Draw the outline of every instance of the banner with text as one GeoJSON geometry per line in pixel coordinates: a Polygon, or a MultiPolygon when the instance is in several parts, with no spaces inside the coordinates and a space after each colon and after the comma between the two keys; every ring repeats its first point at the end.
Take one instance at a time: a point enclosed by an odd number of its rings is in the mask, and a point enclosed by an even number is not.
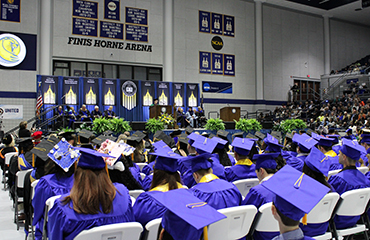
{"type": "Polygon", "coordinates": [[[84,92],[83,90],[84,98],[84,104],[89,105],[98,105],[99,93],[98,88],[99,90],[98,78],[84,78],[83,81],[83,86],[84,92]]]}
{"type": "Polygon", "coordinates": [[[141,95],[143,100],[142,102],[143,106],[149,106],[154,103],[155,89],[155,82],[147,81],[141,81],[141,95]]]}
{"type": "Polygon", "coordinates": [[[186,92],[187,106],[190,107],[197,107],[198,105],[198,97],[199,93],[198,84],[193,84],[187,83],[186,86],[186,92]]]}
{"type": "Polygon", "coordinates": [[[202,82],[202,89],[204,93],[226,93],[231,94],[232,92],[232,83],[219,82],[203,81],[202,82]]]}
{"type": "Polygon", "coordinates": [[[103,105],[110,106],[115,106],[116,104],[116,88],[117,80],[115,79],[103,79],[102,83],[103,105]]]}
{"type": "Polygon", "coordinates": [[[23,119],[23,105],[0,105],[0,118],[3,119],[23,119]]]}
{"type": "Polygon", "coordinates": [[[176,107],[183,107],[184,105],[184,89],[185,91],[184,87],[184,83],[172,83],[172,94],[176,107]]]}
{"type": "Polygon", "coordinates": [[[159,105],[170,105],[170,95],[169,82],[157,82],[157,97],[159,101],[159,105]]]}
{"type": "Polygon", "coordinates": [[[43,96],[44,104],[51,104],[53,105],[57,104],[57,99],[59,99],[57,95],[58,93],[57,89],[58,85],[58,77],[56,76],[41,76],[41,80],[42,90],[41,89],[43,96]]]}
{"type": "Polygon", "coordinates": [[[64,103],[66,104],[73,105],[77,105],[78,103],[79,92],[79,88],[78,84],[79,78],[77,77],[64,77],[63,80],[63,93],[64,103]]]}

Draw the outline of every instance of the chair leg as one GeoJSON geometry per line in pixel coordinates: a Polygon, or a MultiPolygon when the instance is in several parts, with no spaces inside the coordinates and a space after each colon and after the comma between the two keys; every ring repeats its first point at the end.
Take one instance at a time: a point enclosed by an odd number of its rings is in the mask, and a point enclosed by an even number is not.
{"type": "Polygon", "coordinates": [[[336,230],[336,226],[335,225],[334,220],[330,220],[329,223],[329,229],[331,230],[333,237],[334,238],[336,239],[334,240],[338,240],[338,235],[336,230]]]}

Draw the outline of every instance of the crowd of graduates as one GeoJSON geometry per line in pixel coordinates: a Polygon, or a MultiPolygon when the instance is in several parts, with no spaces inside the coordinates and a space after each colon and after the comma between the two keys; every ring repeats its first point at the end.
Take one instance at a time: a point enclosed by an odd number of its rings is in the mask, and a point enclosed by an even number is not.
{"type": "MultiPolygon", "coordinates": [[[[370,151],[370,133],[363,129],[359,136],[352,135],[350,131],[343,138],[331,132],[327,134],[310,130],[287,134],[283,140],[279,134],[265,134],[258,132],[244,136],[242,132],[235,133],[230,140],[229,131],[219,130],[216,136],[212,134],[198,134],[190,126],[183,130],[175,130],[169,135],[162,131],[156,132],[152,141],[145,132],[137,131],[131,135],[127,133],[115,138],[110,130],[96,137],[92,132],[85,130],[77,132],[62,132],[57,135],[46,136],[40,141],[29,135],[14,139],[13,135],[6,135],[2,140],[4,147],[0,151],[0,163],[4,169],[3,157],[5,153],[18,151],[20,155],[12,157],[9,168],[8,183],[14,198],[15,193],[24,196],[25,230],[27,234],[30,225],[35,226],[35,239],[42,239],[43,232],[51,239],[73,239],[83,230],[109,224],[125,222],[139,222],[144,226],[153,219],[162,218],[159,239],[207,239],[206,229],[199,226],[206,226],[225,217],[216,210],[243,205],[253,205],[258,208],[266,203],[273,202],[272,212],[280,227],[280,232],[253,232],[254,240],[271,239],[309,239],[313,236],[324,234],[328,228],[328,223],[316,224],[306,224],[304,217],[328,192],[336,192],[340,194],[350,190],[370,187],[370,174],[365,175],[356,168],[368,165],[367,151],[370,151]],[[240,179],[258,178],[260,184],[252,188],[244,198],[233,182],[240,179]],[[133,150],[127,155],[123,149],[119,157],[111,156],[109,151],[97,151],[105,144],[115,141],[133,150]],[[13,192],[16,171],[30,170],[25,179],[23,192],[13,192]],[[47,226],[44,226],[45,203],[48,198],[61,194],[48,214],[47,226]],[[133,205],[129,194],[129,190],[144,189],[133,205]],[[38,181],[33,199],[29,195],[32,182],[38,181]],[[328,171],[342,169],[327,180],[328,171]],[[141,169],[137,163],[147,163],[141,169]],[[108,159],[114,159],[113,163],[108,165],[108,159]]],[[[334,220],[338,229],[348,228],[356,224],[360,217],[336,216],[334,220]]]]}

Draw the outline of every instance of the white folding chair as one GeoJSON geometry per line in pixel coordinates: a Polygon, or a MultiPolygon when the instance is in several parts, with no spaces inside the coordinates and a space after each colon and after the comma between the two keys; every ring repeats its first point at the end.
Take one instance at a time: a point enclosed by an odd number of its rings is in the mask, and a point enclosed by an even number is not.
{"type": "Polygon", "coordinates": [[[144,190],[138,189],[136,190],[129,190],[129,195],[136,199],[141,193],[146,192],[144,190]]]}
{"type": "Polygon", "coordinates": [[[43,230],[42,234],[43,234],[42,238],[43,240],[47,240],[47,229],[48,217],[48,213],[53,206],[54,206],[55,200],[61,197],[61,195],[56,195],[58,196],[54,196],[47,199],[45,203],[45,208],[44,219],[43,230]]]}
{"type": "Polygon", "coordinates": [[[141,172],[143,168],[143,167],[149,164],[145,163],[135,163],[139,166],[140,170],[141,172]]]}
{"type": "Polygon", "coordinates": [[[364,174],[368,172],[369,170],[369,168],[367,167],[357,167],[358,170],[364,174]]]}
{"type": "Polygon", "coordinates": [[[140,173],[141,179],[144,180],[146,176],[144,173],[140,173]]]}
{"type": "Polygon", "coordinates": [[[129,222],[125,223],[121,223],[105,225],[82,231],[73,240],[106,240],[110,239],[119,240],[138,240],[143,229],[140,223],[136,222],[129,222]]]}
{"type": "Polygon", "coordinates": [[[216,240],[232,240],[239,239],[247,235],[249,232],[255,216],[257,212],[257,208],[252,205],[246,205],[240,206],[227,208],[217,210],[221,213],[227,216],[227,218],[221,220],[208,226],[208,235],[209,239],[216,240]]]}
{"type": "MultiPolygon", "coordinates": [[[[341,195],[341,200],[338,205],[338,207],[335,212],[336,215],[341,216],[358,216],[363,215],[367,207],[370,197],[370,188],[363,188],[361,189],[357,189],[346,192],[341,195]]],[[[334,222],[332,218],[331,222],[333,238],[337,239],[341,237],[347,236],[363,232],[365,236],[365,239],[369,239],[368,236],[366,226],[365,224],[356,224],[355,226],[345,229],[336,229],[334,222]]]]}
{"type": "Polygon", "coordinates": [[[147,239],[145,240],[157,240],[158,232],[160,224],[161,224],[162,218],[159,218],[152,220],[145,225],[145,228],[148,232],[147,239]]]}
{"type": "MultiPolygon", "coordinates": [[[[338,193],[329,193],[324,196],[324,198],[308,213],[307,218],[307,223],[310,224],[315,224],[324,223],[329,221],[333,213],[335,207],[340,197],[338,193]]],[[[313,238],[317,240],[325,240],[332,239],[332,234],[331,232],[327,232],[321,235],[315,236],[313,238]]]]}
{"type": "Polygon", "coordinates": [[[333,175],[335,175],[341,171],[341,169],[337,170],[333,170],[328,172],[328,179],[333,175]]]}
{"type": "Polygon", "coordinates": [[[11,159],[14,155],[18,155],[18,152],[9,152],[11,153],[6,153],[4,157],[5,157],[4,169],[3,174],[4,190],[6,189],[7,183],[7,178],[9,170],[10,161],[11,159]]]}
{"type": "Polygon", "coordinates": [[[132,202],[132,206],[134,206],[136,199],[132,196],[130,196],[132,202]]]}
{"type": "MultiPolygon", "coordinates": [[[[29,217],[30,215],[31,234],[33,240],[34,238],[34,227],[32,223],[33,223],[33,219],[34,215],[33,217],[34,211],[32,205],[32,203],[30,207],[29,206],[30,212],[29,217]]],[[[35,181],[31,183],[31,200],[33,200],[35,192],[35,188],[39,181],[40,180],[35,180],[35,181]]]]}
{"type": "Polygon", "coordinates": [[[261,206],[259,209],[258,219],[257,220],[254,229],[255,231],[264,232],[278,232],[280,231],[279,227],[278,222],[274,217],[271,210],[272,202],[270,202],[261,206]]]}
{"type": "Polygon", "coordinates": [[[240,192],[243,197],[244,198],[245,198],[251,188],[259,184],[259,182],[258,178],[252,178],[250,179],[245,179],[234,181],[233,184],[238,188],[240,192]]]}
{"type": "Polygon", "coordinates": [[[24,183],[25,175],[29,172],[33,170],[34,169],[30,169],[23,171],[19,171],[16,173],[15,184],[15,199],[14,220],[17,226],[17,230],[19,230],[19,223],[18,214],[19,214],[18,210],[18,206],[19,204],[24,202],[24,197],[22,196],[18,196],[18,193],[19,189],[23,189],[24,187],[24,183]]]}

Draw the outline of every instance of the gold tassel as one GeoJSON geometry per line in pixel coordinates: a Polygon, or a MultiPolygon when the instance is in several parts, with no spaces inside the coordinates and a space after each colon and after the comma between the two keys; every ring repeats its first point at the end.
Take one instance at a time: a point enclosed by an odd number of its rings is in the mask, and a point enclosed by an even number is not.
{"type": "Polygon", "coordinates": [[[32,154],[32,167],[35,167],[35,156],[36,155],[32,154]]]}
{"type": "Polygon", "coordinates": [[[302,219],[302,221],[303,225],[307,225],[307,214],[305,214],[302,219]]]}
{"type": "Polygon", "coordinates": [[[108,176],[108,178],[110,178],[108,169],[107,162],[105,165],[105,169],[108,176]]]}
{"type": "Polygon", "coordinates": [[[180,150],[180,142],[178,140],[177,145],[177,149],[180,150]]]}
{"type": "Polygon", "coordinates": [[[204,234],[203,233],[204,240],[208,240],[208,229],[206,225],[203,230],[204,234]]]}

